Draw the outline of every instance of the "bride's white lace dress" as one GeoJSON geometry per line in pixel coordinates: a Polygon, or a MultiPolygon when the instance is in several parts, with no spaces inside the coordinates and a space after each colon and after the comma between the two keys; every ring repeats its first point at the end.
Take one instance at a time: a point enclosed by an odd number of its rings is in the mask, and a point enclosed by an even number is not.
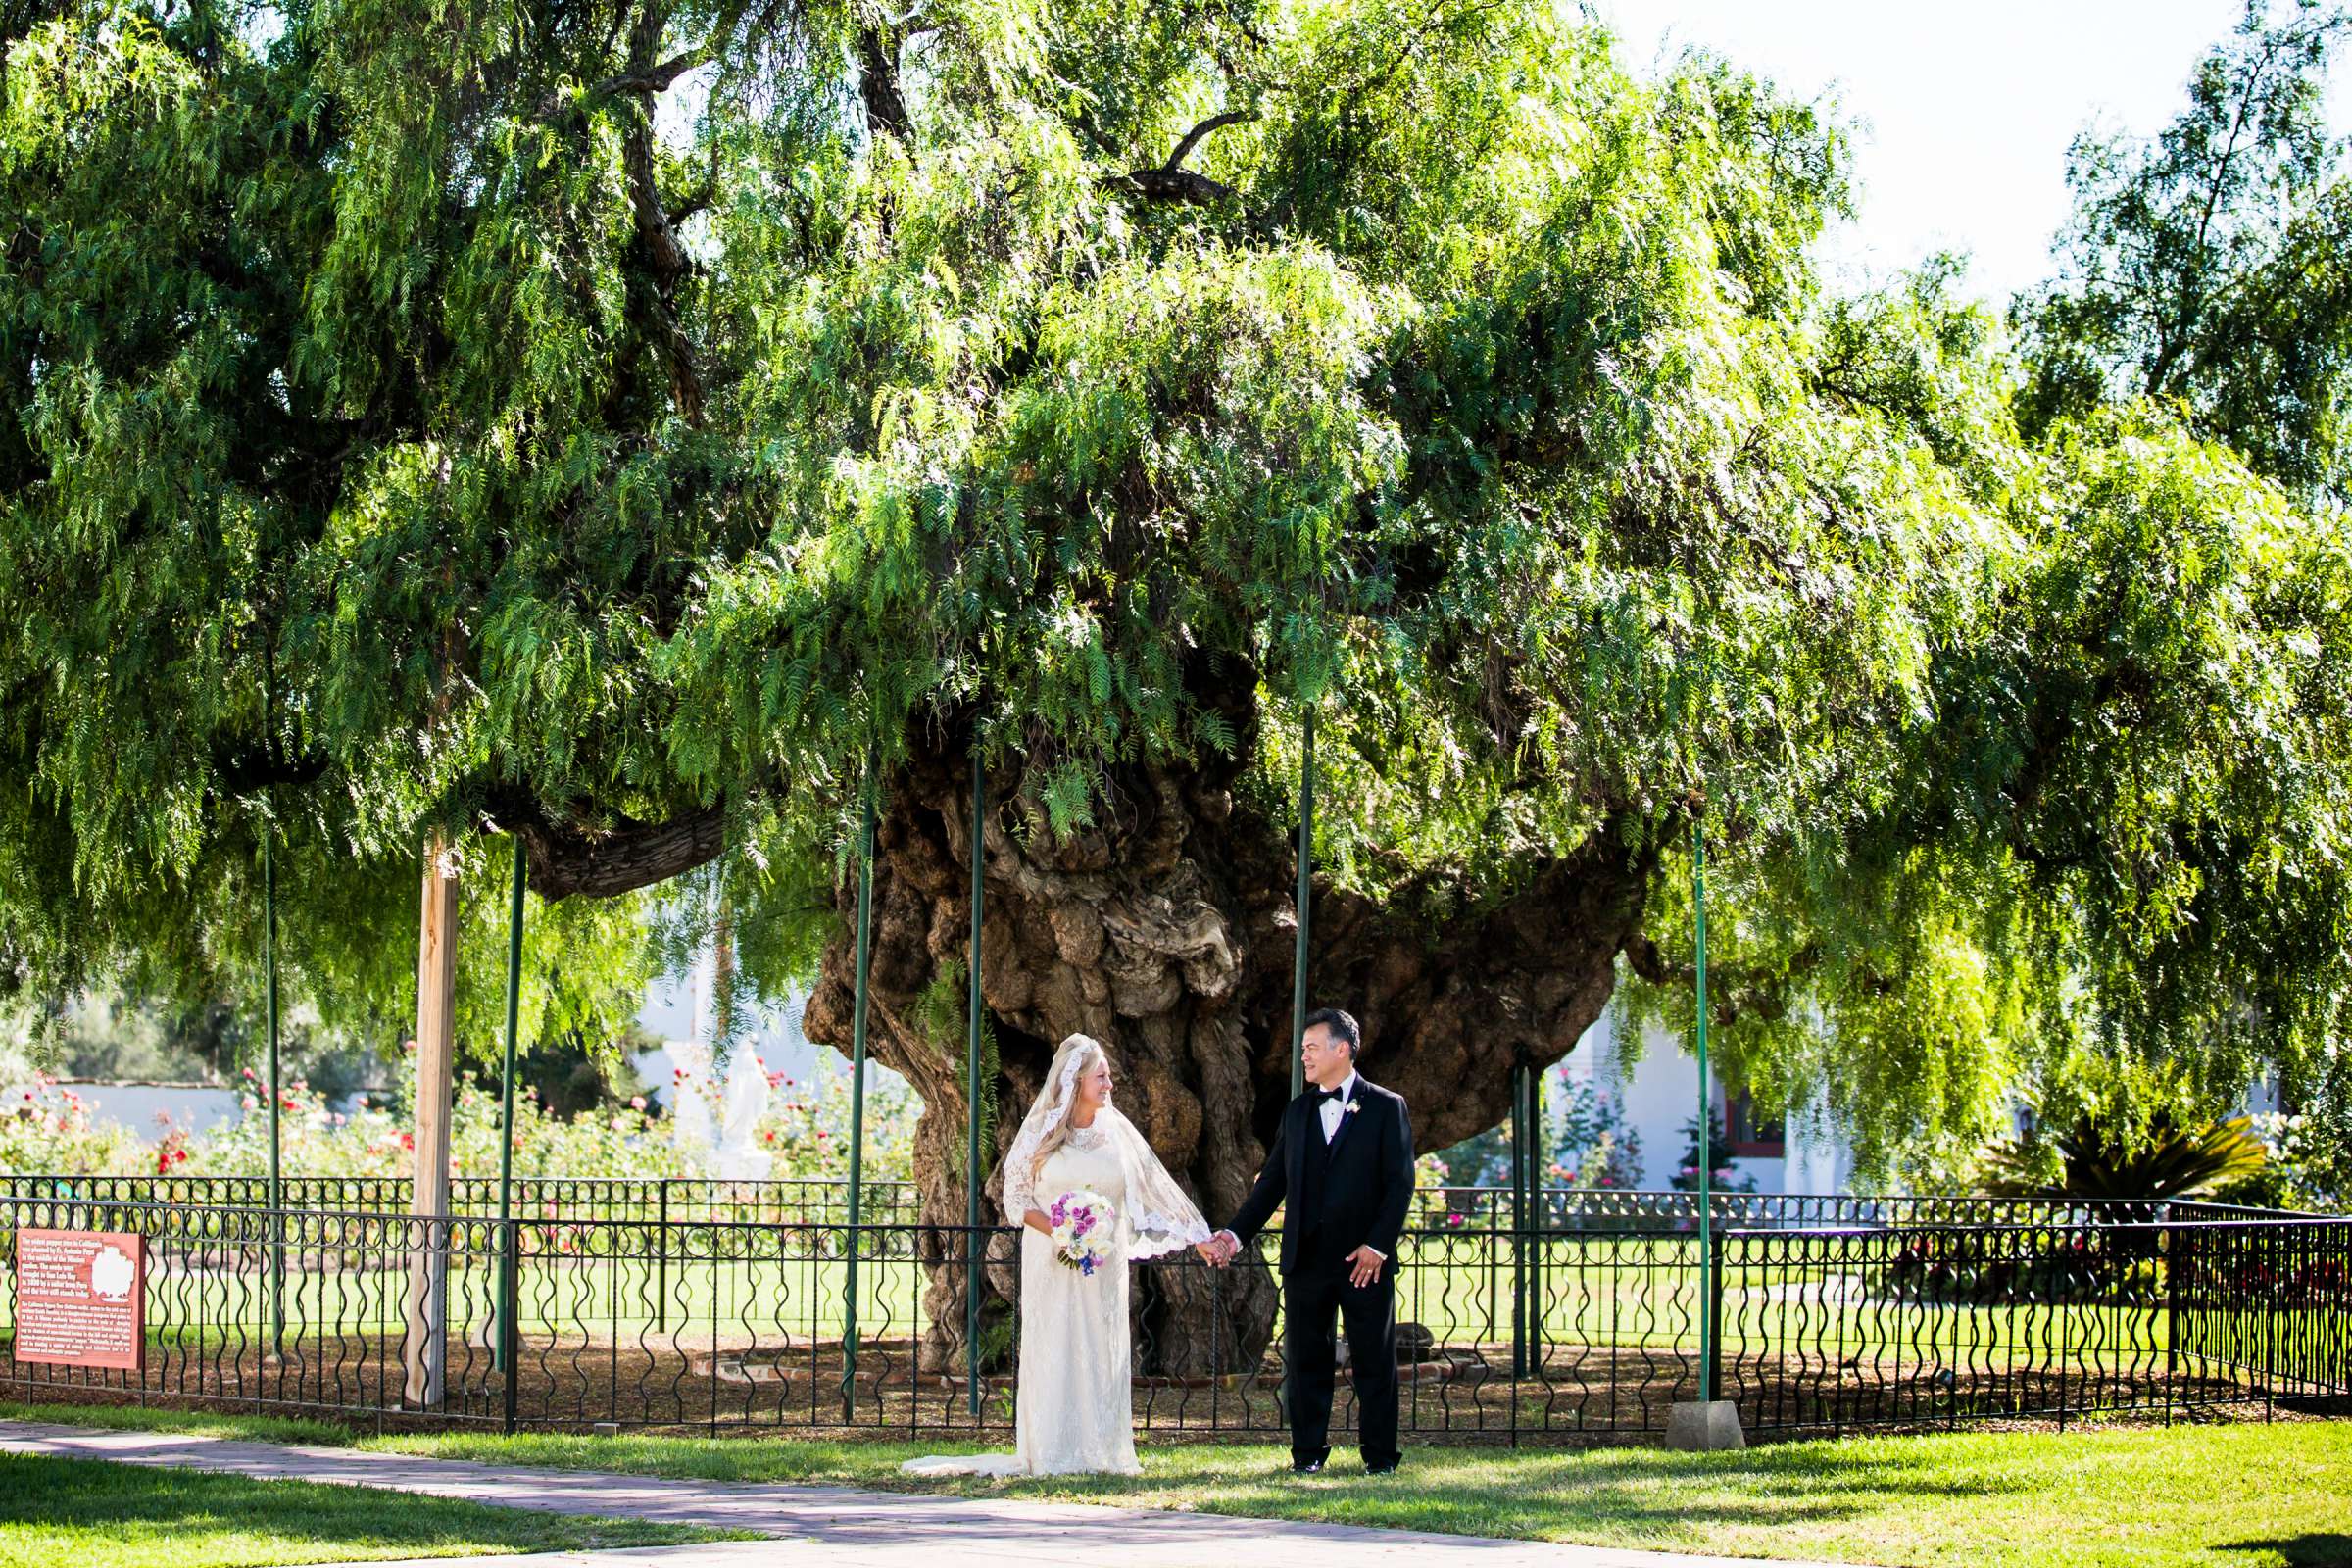
{"type": "Polygon", "coordinates": [[[1030,1208],[1047,1209],[1063,1194],[1087,1189],[1108,1200],[1118,1212],[1114,1260],[1089,1277],[1057,1261],[1051,1238],[1024,1224],[1021,1231],[1020,1328],[1015,1415],[1016,1450],[1012,1455],[946,1456],[909,1460],[902,1468],[910,1475],[1046,1475],[1087,1472],[1141,1474],[1132,1432],[1132,1354],[1129,1314],[1131,1262],[1204,1242],[1211,1234],[1200,1214],[1159,1162],[1139,1131],[1114,1109],[1104,1105],[1088,1128],[1069,1128],[1065,1141],[1028,1178],[1029,1156],[1018,1141],[1006,1163],[1004,1207],[1016,1224],[1030,1208]]]}

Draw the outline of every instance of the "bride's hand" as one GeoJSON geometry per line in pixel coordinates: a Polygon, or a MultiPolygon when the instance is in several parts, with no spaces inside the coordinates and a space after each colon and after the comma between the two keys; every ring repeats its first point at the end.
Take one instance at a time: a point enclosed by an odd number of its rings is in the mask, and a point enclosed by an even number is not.
{"type": "Polygon", "coordinates": [[[1224,1263],[1222,1252],[1215,1240],[1212,1238],[1194,1245],[1192,1250],[1205,1262],[1214,1267],[1222,1267],[1224,1263]]]}
{"type": "Polygon", "coordinates": [[[1050,1237],[1053,1232],[1053,1223],[1050,1216],[1044,1210],[1029,1208],[1022,1217],[1024,1224],[1050,1237]]]}

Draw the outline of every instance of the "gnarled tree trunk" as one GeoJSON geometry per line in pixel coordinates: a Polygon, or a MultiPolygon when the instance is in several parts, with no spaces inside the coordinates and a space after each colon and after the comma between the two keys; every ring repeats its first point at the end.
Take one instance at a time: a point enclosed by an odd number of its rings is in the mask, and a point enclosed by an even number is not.
{"type": "MultiPolygon", "coordinates": [[[[999,1121],[1004,1142],[1036,1093],[1057,1042],[1076,1031],[1102,1039],[1115,1061],[1117,1102],[1211,1219],[1222,1224],[1250,1190],[1288,1098],[1295,870],[1290,833],[1235,800],[1239,760],[1217,760],[1187,770],[1138,769],[1090,833],[1055,841],[1009,769],[992,775],[986,843],[982,987],[999,1051],[999,1121]]],[[[1651,862],[1605,823],[1574,857],[1542,866],[1512,898],[1431,920],[1417,912],[1441,905],[1447,872],[1430,872],[1384,906],[1318,885],[1310,938],[1310,1004],[1347,1006],[1365,1026],[1364,1074],[1407,1097],[1419,1149],[1443,1148],[1497,1124],[1508,1114],[1510,1067],[1558,1061],[1601,1012],[1613,989],[1615,956],[1637,934],[1651,862]]],[[[922,1221],[955,1227],[963,1223],[966,1105],[962,1040],[926,1037],[920,997],[963,965],[968,939],[970,764],[958,749],[923,752],[890,781],[878,843],[869,1050],[913,1084],[924,1103],[914,1151],[922,1221]]],[[[1260,1270],[1244,1266],[1224,1278],[1213,1369],[1208,1296],[1200,1270],[1159,1269],[1136,1297],[1145,1371],[1186,1377],[1254,1365],[1269,1337],[1275,1288],[1260,1270]]],[[[855,953],[847,934],[829,951],[804,1024],[812,1041],[850,1044],[855,953]]],[[[942,1371],[962,1365],[964,1270],[941,1266],[926,1293],[924,1363],[942,1371]]],[[[983,1214],[997,1222],[1002,1167],[988,1173],[983,1214]]],[[[854,930],[855,885],[841,893],[846,931],[854,930]]],[[[990,1286],[1001,1297],[1011,1278],[1000,1265],[990,1286]]]]}

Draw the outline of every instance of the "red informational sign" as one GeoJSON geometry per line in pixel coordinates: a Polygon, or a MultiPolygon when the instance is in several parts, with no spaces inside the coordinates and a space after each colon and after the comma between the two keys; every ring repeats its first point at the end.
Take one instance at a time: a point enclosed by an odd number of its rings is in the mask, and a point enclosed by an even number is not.
{"type": "Polygon", "coordinates": [[[128,1233],[21,1229],[16,1232],[17,1310],[14,1356],[17,1361],[136,1371],[144,1369],[143,1298],[144,1269],[143,1237],[128,1233]]]}

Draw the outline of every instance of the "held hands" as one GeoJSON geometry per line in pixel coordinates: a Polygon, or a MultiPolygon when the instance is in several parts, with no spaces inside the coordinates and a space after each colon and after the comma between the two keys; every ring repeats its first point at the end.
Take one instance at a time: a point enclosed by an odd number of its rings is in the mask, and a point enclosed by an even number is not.
{"type": "MultiPolygon", "coordinates": [[[[1360,1289],[1377,1282],[1387,1259],[1382,1253],[1366,1245],[1357,1248],[1348,1255],[1350,1283],[1360,1289]]],[[[1205,1241],[1195,1245],[1195,1252],[1212,1266],[1222,1268],[1230,1265],[1240,1250],[1240,1243],[1230,1231],[1220,1230],[1205,1241]]]]}

